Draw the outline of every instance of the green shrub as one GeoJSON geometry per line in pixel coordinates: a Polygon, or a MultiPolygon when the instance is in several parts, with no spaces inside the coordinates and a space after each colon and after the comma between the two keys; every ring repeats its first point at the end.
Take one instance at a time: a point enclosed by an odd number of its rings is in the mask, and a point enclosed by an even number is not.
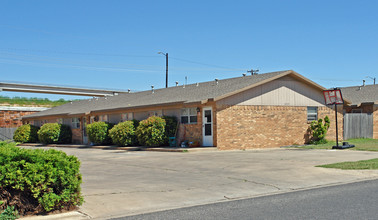
{"type": "Polygon", "coordinates": [[[165,120],[166,124],[165,128],[164,145],[168,145],[169,141],[169,137],[175,137],[176,130],[177,128],[177,118],[174,116],[163,116],[162,118],[165,120]]]}
{"type": "Polygon", "coordinates": [[[311,144],[322,144],[327,143],[327,140],[325,138],[327,132],[330,126],[330,120],[327,115],[324,119],[324,123],[323,124],[323,119],[318,119],[318,121],[312,121],[310,125],[311,132],[313,136],[311,140],[310,141],[311,144]]]}
{"type": "Polygon", "coordinates": [[[72,139],[72,133],[71,128],[67,125],[60,124],[56,123],[47,123],[42,126],[38,132],[38,137],[40,142],[46,144],[50,144],[55,143],[64,144],[71,143],[72,139]]]}
{"type": "Polygon", "coordinates": [[[111,138],[113,143],[119,146],[124,146],[131,145],[136,143],[135,129],[133,121],[126,121],[120,123],[116,125],[111,129],[109,131],[109,135],[111,138]]]}
{"type": "Polygon", "coordinates": [[[112,144],[111,139],[109,136],[109,130],[115,125],[105,122],[95,122],[88,125],[87,126],[87,132],[89,140],[93,143],[98,145],[99,144],[112,144]]]}
{"type": "Polygon", "coordinates": [[[19,211],[15,210],[14,206],[7,206],[0,215],[0,220],[14,220],[18,218],[19,216],[18,217],[18,212],[19,211]]]}
{"type": "Polygon", "coordinates": [[[36,143],[38,140],[38,133],[39,128],[35,126],[28,124],[27,124],[20,126],[14,133],[13,139],[15,140],[13,141],[24,143],[36,143]]]}
{"type": "Polygon", "coordinates": [[[0,142],[0,188],[2,192],[7,192],[12,195],[1,199],[5,202],[0,206],[0,209],[13,204],[17,210],[22,214],[28,214],[36,212],[46,212],[63,209],[68,209],[82,204],[83,200],[80,191],[80,185],[82,182],[82,177],[79,172],[80,162],[75,156],[67,156],[64,152],[51,149],[49,150],[43,150],[39,149],[35,150],[19,148],[12,143],[0,142]]]}
{"type": "Polygon", "coordinates": [[[136,128],[136,133],[139,143],[144,146],[158,146],[164,143],[164,136],[166,121],[163,119],[159,117],[153,116],[145,120],[141,121],[137,129],[136,128]]]}

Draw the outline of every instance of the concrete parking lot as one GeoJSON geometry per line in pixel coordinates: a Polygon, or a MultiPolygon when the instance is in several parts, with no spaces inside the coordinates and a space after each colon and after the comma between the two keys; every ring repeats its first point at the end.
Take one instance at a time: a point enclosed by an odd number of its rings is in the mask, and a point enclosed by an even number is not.
{"type": "Polygon", "coordinates": [[[64,148],[58,148],[69,154],[77,156],[82,162],[81,170],[83,177],[82,191],[85,197],[85,203],[79,210],[92,218],[105,219],[162,210],[238,199],[311,188],[377,178],[378,178],[378,170],[339,170],[314,167],[317,165],[345,161],[353,161],[378,158],[378,153],[346,150],[341,151],[331,150],[270,149],[266,150],[226,151],[178,153],[166,152],[146,152],[142,151],[130,152],[114,150],[64,148]]]}

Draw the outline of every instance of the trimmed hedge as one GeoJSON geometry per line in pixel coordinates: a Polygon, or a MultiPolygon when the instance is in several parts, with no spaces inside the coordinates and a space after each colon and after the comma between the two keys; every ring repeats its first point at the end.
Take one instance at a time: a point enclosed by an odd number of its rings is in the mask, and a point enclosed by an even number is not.
{"type": "Polygon", "coordinates": [[[113,143],[119,146],[126,146],[136,144],[137,140],[135,133],[135,129],[133,121],[126,121],[120,123],[116,125],[111,129],[109,131],[109,135],[111,138],[113,143]]]}
{"type": "Polygon", "coordinates": [[[87,132],[89,140],[93,143],[98,145],[101,144],[111,144],[112,142],[110,137],[109,136],[109,130],[115,125],[110,123],[104,122],[94,122],[88,125],[87,126],[87,132]]]}
{"type": "Polygon", "coordinates": [[[13,143],[0,142],[0,188],[2,192],[0,198],[3,202],[0,206],[0,210],[11,205],[15,207],[21,214],[28,214],[43,213],[51,211],[64,209],[68,210],[83,203],[83,198],[80,192],[81,190],[80,185],[82,182],[82,177],[79,171],[80,165],[80,161],[74,156],[67,156],[64,152],[51,149],[47,150],[35,149],[37,150],[25,149],[16,147],[13,143]]]}
{"type": "Polygon", "coordinates": [[[72,139],[72,133],[71,128],[67,125],[55,123],[47,123],[43,125],[42,126],[38,132],[38,137],[40,142],[46,144],[50,144],[54,143],[65,144],[71,143],[72,139]]]}
{"type": "Polygon", "coordinates": [[[38,142],[38,133],[39,127],[33,126],[35,125],[26,124],[21,126],[14,132],[14,133],[13,137],[14,141],[24,143],[34,143],[38,142]]]}
{"type": "Polygon", "coordinates": [[[174,116],[162,116],[162,119],[164,119],[166,123],[165,130],[164,145],[168,145],[169,143],[169,137],[175,137],[176,130],[177,128],[177,118],[174,116]]]}
{"type": "Polygon", "coordinates": [[[164,143],[165,129],[166,124],[165,120],[160,117],[152,116],[145,120],[141,121],[137,129],[136,128],[136,133],[139,143],[144,146],[159,146],[163,144],[164,143]]]}

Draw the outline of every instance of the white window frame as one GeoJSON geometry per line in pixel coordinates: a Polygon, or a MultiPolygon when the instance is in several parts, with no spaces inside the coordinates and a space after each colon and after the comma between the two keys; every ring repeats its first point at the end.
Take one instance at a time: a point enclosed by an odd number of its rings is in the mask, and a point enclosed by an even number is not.
{"type": "Polygon", "coordinates": [[[148,113],[148,117],[154,116],[161,117],[163,116],[162,110],[157,110],[153,111],[149,111],[148,113]]]}
{"type": "Polygon", "coordinates": [[[121,115],[122,119],[122,121],[127,121],[135,119],[133,117],[133,113],[131,112],[127,113],[122,113],[122,117],[121,115]]]}
{"type": "Polygon", "coordinates": [[[185,108],[181,109],[180,122],[183,124],[196,124],[198,123],[197,108],[195,107],[193,108],[185,108]],[[186,117],[187,119],[187,123],[183,123],[182,120],[183,117],[186,117]],[[195,116],[196,118],[196,120],[194,121],[190,120],[192,119],[190,118],[195,116]]]}
{"type": "Polygon", "coordinates": [[[317,121],[318,119],[318,107],[312,106],[308,106],[307,109],[307,121],[311,122],[312,121],[317,121]],[[314,108],[316,111],[315,113],[311,112],[308,111],[311,109],[313,110],[314,108]],[[313,118],[315,115],[315,119],[313,118]]]}
{"type": "Polygon", "coordinates": [[[71,124],[73,129],[77,129],[80,128],[80,119],[77,117],[71,119],[71,124]]]}
{"type": "Polygon", "coordinates": [[[99,121],[106,122],[108,122],[108,115],[100,115],[99,117],[99,121]]]}

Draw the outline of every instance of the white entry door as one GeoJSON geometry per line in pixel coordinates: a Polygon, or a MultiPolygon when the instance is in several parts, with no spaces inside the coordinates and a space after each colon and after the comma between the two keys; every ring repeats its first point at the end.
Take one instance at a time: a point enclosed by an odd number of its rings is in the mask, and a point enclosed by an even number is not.
{"type": "Polygon", "coordinates": [[[212,108],[210,107],[204,107],[203,110],[202,126],[203,128],[203,146],[213,146],[213,117],[212,108]]]}

